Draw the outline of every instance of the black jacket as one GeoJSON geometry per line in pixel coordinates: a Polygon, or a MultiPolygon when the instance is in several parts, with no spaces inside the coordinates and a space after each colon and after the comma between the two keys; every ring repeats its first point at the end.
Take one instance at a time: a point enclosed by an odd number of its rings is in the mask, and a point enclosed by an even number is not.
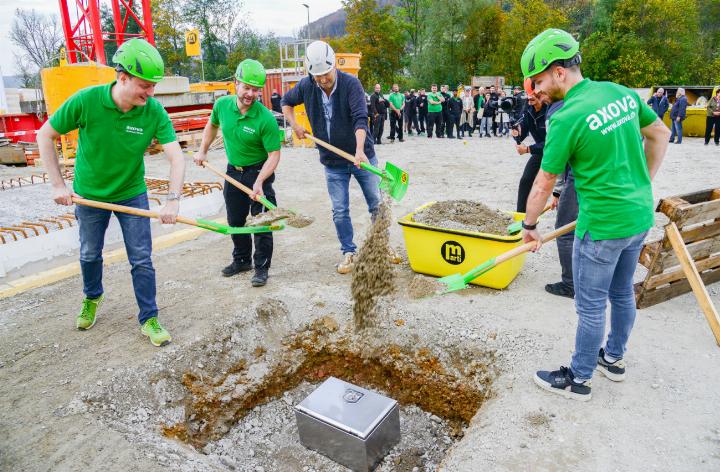
{"type": "Polygon", "coordinates": [[[272,93],[271,98],[270,97],[272,110],[280,113],[282,112],[281,105],[281,101],[282,97],[281,95],[277,93],[272,93]]]}
{"type": "Polygon", "coordinates": [[[417,102],[418,98],[415,94],[411,94],[406,97],[406,102],[404,111],[405,111],[406,116],[411,117],[415,116],[417,113],[417,102]]]}
{"type": "Polygon", "coordinates": [[[427,95],[418,95],[417,99],[416,100],[417,107],[419,114],[424,115],[428,114],[427,113],[428,102],[427,101],[427,95]]]}
{"type": "Polygon", "coordinates": [[[671,120],[675,120],[679,117],[682,122],[686,119],[686,111],[688,104],[687,96],[683,96],[676,98],[676,99],[671,109],[670,116],[671,120]]]}
{"type": "MultiPolygon", "coordinates": [[[[374,140],[369,132],[366,95],[358,78],[337,69],[337,86],[333,96],[333,114],[330,124],[330,138],[327,132],[322,97],[323,92],[317,84],[312,76],[305,77],[283,96],[280,104],[293,107],[301,104],[305,104],[306,113],[314,135],[320,139],[329,143],[351,154],[355,154],[356,146],[355,130],[360,129],[366,130],[366,137],[363,145],[365,154],[368,159],[375,157],[374,140]]],[[[324,148],[318,147],[322,165],[333,167],[346,166],[350,164],[347,160],[324,148]]]]}
{"type": "Polygon", "coordinates": [[[456,116],[461,116],[463,108],[462,100],[458,97],[451,97],[448,103],[448,110],[451,115],[456,116]]]}
{"type": "Polygon", "coordinates": [[[442,113],[445,114],[448,112],[448,104],[449,100],[451,97],[451,95],[445,92],[441,92],[442,97],[443,96],[445,100],[441,103],[442,109],[442,113]]]}
{"type": "Polygon", "coordinates": [[[536,142],[528,147],[532,155],[543,157],[544,144],[546,137],[546,116],[548,109],[548,105],[544,104],[537,112],[534,107],[528,104],[525,113],[519,123],[521,127],[521,132],[517,139],[520,143],[530,134],[536,142]]]}
{"type": "Polygon", "coordinates": [[[483,109],[483,113],[482,117],[490,118],[495,116],[498,106],[497,99],[493,99],[491,95],[489,100],[485,104],[483,109]]]}
{"type": "Polygon", "coordinates": [[[380,116],[383,120],[387,118],[387,102],[385,98],[379,93],[373,93],[370,98],[370,108],[373,119],[376,114],[380,116]]]}

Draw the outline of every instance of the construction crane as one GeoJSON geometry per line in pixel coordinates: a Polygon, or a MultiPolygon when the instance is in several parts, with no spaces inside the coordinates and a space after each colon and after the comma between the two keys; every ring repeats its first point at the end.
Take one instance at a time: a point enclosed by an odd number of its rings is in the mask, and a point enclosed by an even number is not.
{"type": "Polygon", "coordinates": [[[126,40],[135,37],[142,37],[152,44],[155,44],[152,22],[151,7],[151,0],[110,0],[113,18],[114,31],[103,31],[100,11],[100,0],[59,0],[62,25],[67,49],[68,62],[72,64],[91,61],[107,66],[104,44],[113,41],[119,46],[126,40]],[[128,33],[131,24],[137,25],[139,33],[128,33]]]}

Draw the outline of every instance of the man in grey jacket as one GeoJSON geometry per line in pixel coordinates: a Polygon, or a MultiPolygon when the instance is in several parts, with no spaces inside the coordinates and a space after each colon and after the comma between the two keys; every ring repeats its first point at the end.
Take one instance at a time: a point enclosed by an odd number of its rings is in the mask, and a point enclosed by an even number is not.
{"type": "Polygon", "coordinates": [[[686,118],[686,111],[688,103],[684,88],[678,88],[676,95],[676,99],[670,112],[671,128],[671,133],[669,141],[671,143],[675,143],[675,137],[677,134],[677,145],[682,143],[683,130],[682,123],[686,118]]]}

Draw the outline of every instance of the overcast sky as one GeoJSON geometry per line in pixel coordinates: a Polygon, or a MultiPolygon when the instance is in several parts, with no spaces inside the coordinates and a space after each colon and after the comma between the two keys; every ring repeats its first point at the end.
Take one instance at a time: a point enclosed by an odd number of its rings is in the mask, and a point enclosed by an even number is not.
{"type": "MultiPolygon", "coordinates": [[[[306,2],[310,7],[310,22],[341,8],[341,0],[244,0],[244,9],[249,15],[247,22],[256,30],[262,32],[273,32],[279,36],[290,36],[307,23],[307,9],[301,4],[306,2]]],[[[13,52],[17,48],[9,42],[9,33],[13,18],[14,12],[17,8],[26,9],[34,9],[39,12],[59,15],[58,0],[0,0],[0,36],[5,52],[0,53],[0,67],[4,75],[12,75],[16,73],[13,52]]],[[[101,4],[105,3],[110,5],[110,0],[100,0],[101,4]]]]}

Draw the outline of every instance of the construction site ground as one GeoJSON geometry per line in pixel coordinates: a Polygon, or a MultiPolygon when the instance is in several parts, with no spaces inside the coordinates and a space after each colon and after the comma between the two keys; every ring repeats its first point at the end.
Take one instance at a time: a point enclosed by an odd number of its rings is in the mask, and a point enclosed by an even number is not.
{"type": "MultiPolygon", "coordinates": [[[[80,276],[0,300],[0,471],[242,470],[257,471],[338,471],[346,469],[298,445],[290,408],[313,388],[305,383],[252,410],[245,425],[230,430],[226,438],[198,450],[160,433],[161,422],[150,414],[163,395],[152,372],[173,371],[181,365],[201,376],[213,361],[216,337],[231,329],[235,345],[261,356],[315,321],[342,332],[351,330],[350,276],[337,275],[334,267],[340,258],[323,171],[315,149],[284,148],[275,186],[280,206],[297,209],[317,219],[310,227],[278,232],[268,286],[252,289],[249,272],[225,279],[219,271],[231,261],[231,238],[211,233],[154,254],[161,321],[174,336],[171,346],[156,349],[141,335],[127,261],[104,268],[106,299],[94,329],[82,333],[73,326],[83,296],[80,276]],[[285,433],[284,439],[267,436],[263,447],[257,437],[265,421],[276,421],[285,433]],[[260,307],[283,305],[285,321],[270,322],[260,307]],[[137,395],[150,385],[147,396],[137,395]]],[[[720,351],[692,293],[640,311],[626,354],[628,378],[616,384],[596,374],[590,403],[569,401],[539,389],[532,381],[533,371],[567,365],[573,349],[576,319],[573,301],[546,294],[544,284],[559,281],[560,270],[555,245],[551,242],[538,254],[530,255],[518,278],[504,291],[473,287],[462,292],[418,300],[408,297],[407,287],[414,275],[406,261],[395,268],[397,291],[381,303],[379,328],[367,332],[375,344],[412,344],[436,352],[457,349],[480,352],[492,359],[491,398],[481,406],[459,439],[431,462],[384,461],[381,470],[511,471],[604,470],[711,471],[720,470],[720,351]]],[[[527,156],[518,156],[511,139],[428,140],[424,137],[407,137],[406,142],[377,146],[380,161],[390,160],[410,173],[410,188],[404,201],[392,205],[395,220],[431,200],[470,199],[494,208],[514,210],[517,187],[527,156]]],[[[720,150],[689,137],[680,145],[671,145],[654,186],[655,199],[719,186],[720,150]]],[[[436,419],[408,405],[403,411],[404,441],[420,440],[436,419]]],[[[360,188],[351,184],[352,215],[359,244],[370,223],[360,188]]],[[[161,155],[146,157],[147,175],[166,179],[169,167],[161,155]]],[[[195,167],[188,156],[187,180],[217,180],[208,171],[195,167]]],[[[404,254],[401,228],[393,223],[390,243],[404,254]]],[[[0,168],[0,179],[27,173],[30,169],[0,168]]],[[[714,304],[720,307],[720,284],[707,287],[714,304]]],[[[657,238],[666,219],[658,214],[650,238],[657,238]]],[[[547,231],[555,221],[552,211],[542,220],[541,229],[547,231]]],[[[213,152],[211,163],[224,166],[224,153],[213,152]]]]}

